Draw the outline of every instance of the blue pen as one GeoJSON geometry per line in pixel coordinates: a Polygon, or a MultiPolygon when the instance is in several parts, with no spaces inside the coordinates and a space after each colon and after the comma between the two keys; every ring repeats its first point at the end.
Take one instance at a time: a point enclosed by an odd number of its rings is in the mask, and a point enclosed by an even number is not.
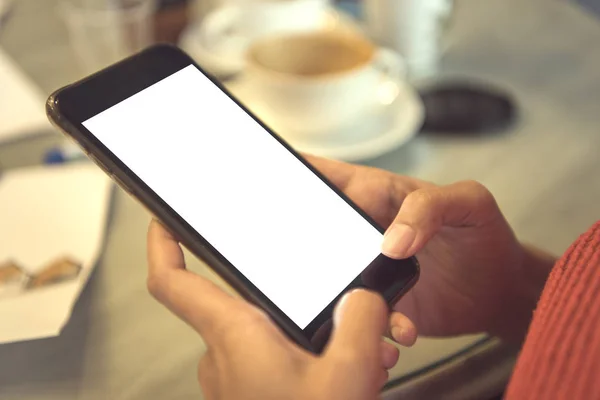
{"type": "Polygon", "coordinates": [[[45,153],[43,162],[46,164],[60,164],[73,161],[86,160],[87,158],[83,152],[74,144],[67,141],[66,143],[52,148],[45,153]]]}

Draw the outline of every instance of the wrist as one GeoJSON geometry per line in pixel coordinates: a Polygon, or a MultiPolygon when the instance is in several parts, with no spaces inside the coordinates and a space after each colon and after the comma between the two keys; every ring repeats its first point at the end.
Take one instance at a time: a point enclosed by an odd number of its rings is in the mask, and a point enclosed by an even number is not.
{"type": "Polygon", "coordinates": [[[500,320],[503,326],[498,328],[498,332],[493,332],[506,341],[520,344],[524,340],[535,309],[545,285],[547,279],[557,259],[556,257],[532,245],[521,243],[520,257],[520,261],[516,269],[516,275],[513,280],[514,289],[511,293],[511,301],[507,301],[507,305],[504,310],[506,314],[500,320]]]}
{"type": "Polygon", "coordinates": [[[534,246],[527,244],[522,244],[523,250],[523,260],[521,264],[521,274],[522,278],[519,287],[521,295],[526,302],[533,304],[532,309],[532,313],[535,308],[543,290],[547,279],[558,258],[534,246]]]}

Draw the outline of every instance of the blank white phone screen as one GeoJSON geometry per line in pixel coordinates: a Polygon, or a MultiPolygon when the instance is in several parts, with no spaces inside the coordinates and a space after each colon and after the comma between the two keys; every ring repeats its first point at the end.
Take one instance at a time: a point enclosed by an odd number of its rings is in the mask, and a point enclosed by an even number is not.
{"type": "Polygon", "coordinates": [[[190,65],[85,121],[83,125],[295,323],[303,329],[357,276],[380,254],[382,234],[359,214],[196,68],[190,65]]]}

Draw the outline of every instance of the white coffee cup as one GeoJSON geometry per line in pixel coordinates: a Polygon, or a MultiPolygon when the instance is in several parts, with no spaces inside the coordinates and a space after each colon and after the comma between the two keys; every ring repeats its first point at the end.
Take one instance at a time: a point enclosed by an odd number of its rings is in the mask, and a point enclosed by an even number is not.
{"type": "Polygon", "coordinates": [[[329,132],[335,132],[337,127],[359,117],[381,100],[379,95],[392,85],[396,88],[396,82],[405,78],[404,62],[398,54],[390,50],[379,48],[363,37],[355,34],[333,30],[305,33],[300,33],[269,37],[256,41],[249,47],[246,57],[246,77],[253,94],[269,112],[269,121],[264,121],[276,129],[301,135],[304,140],[315,140],[336,139],[322,137],[329,132]]]}
{"type": "Polygon", "coordinates": [[[271,34],[290,32],[315,30],[322,26],[331,0],[238,0],[233,3],[219,8],[207,16],[201,27],[200,33],[207,46],[231,52],[243,51],[250,41],[271,34]]]}

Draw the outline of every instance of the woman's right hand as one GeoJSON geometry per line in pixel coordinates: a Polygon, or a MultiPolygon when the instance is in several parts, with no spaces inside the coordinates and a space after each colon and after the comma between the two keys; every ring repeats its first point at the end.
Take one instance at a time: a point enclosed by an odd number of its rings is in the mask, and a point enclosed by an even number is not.
{"type": "MultiPolygon", "coordinates": [[[[527,248],[519,242],[498,207],[491,193],[479,183],[467,181],[441,186],[372,168],[358,166],[307,156],[309,161],[378,222],[387,229],[382,249],[385,254],[394,258],[405,258],[416,255],[421,265],[421,276],[415,287],[404,296],[394,308],[411,319],[421,334],[432,336],[446,336],[482,332],[488,332],[519,342],[524,336],[539,295],[554,261],[550,256],[527,248]]],[[[406,338],[417,336],[402,314],[394,314],[390,320],[392,336],[406,344],[406,338]]]]}
{"type": "Polygon", "coordinates": [[[223,400],[268,399],[355,400],[376,399],[388,377],[388,371],[398,360],[398,350],[389,343],[382,340],[389,314],[389,309],[380,295],[362,289],[345,294],[335,306],[331,338],[327,346],[319,356],[308,352],[289,339],[272,321],[264,311],[238,297],[231,296],[209,280],[186,269],[184,254],[175,238],[157,222],[153,220],[148,231],[148,288],[155,298],[203,337],[207,350],[199,364],[198,375],[206,399],[223,400]]]}

